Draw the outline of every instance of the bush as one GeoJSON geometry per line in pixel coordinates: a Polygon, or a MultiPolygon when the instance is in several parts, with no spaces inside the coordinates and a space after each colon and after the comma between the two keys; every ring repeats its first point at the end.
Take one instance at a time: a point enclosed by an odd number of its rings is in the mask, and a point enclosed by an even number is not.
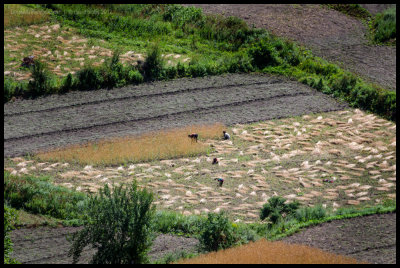
{"type": "Polygon", "coordinates": [[[30,67],[32,80],[29,81],[28,86],[26,93],[27,96],[33,98],[44,95],[48,93],[52,93],[52,80],[49,72],[45,63],[43,63],[37,60],[35,60],[34,65],[30,67]]]}
{"type": "Polygon", "coordinates": [[[330,76],[330,85],[333,91],[338,93],[340,94],[345,93],[343,94],[347,95],[352,91],[356,84],[357,80],[357,79],[354,75],[347,73],[341,73],[343,72],[330,76]]]}
{"type": "Polygon", "coordinates": [[[18,264],[18,262],[14,259],[10,257],[10,256],[13,251],[13,244],[10,237],[10,231],[14,229],[14,225],[17,219],[17,215],[15,210],[11,208],[4,203],[4,227],[3,225],[4,231],[4,264],[18,264]]]}
{"type": "Polygon", "coordinates": [[[120,55],[120,50],[115,50],[111,59],[107,61],[105,61],[103,67],[101,71],[103,78],[103,87],[105,87],[109,89],[111,89],[115,87],[120,87],[125,85],[126,83],[125,77],[129,74],[123,66],[119,61],[120,55]]]}
{"type": "Polygon", "coordinates": [[[164,60],[161,56],[160,47],[156,44],[152,46],[151,46],[149,50],[148,49],[147,57],[141,70],[143,72],[141,72],[144,77],[146,81],[153,81],[162,78],[162,75],[165,63],[164,64],[164,60]]]}
{"type": "Polygon", "coordinates": [[[103,79],[100,73],[99,69],[92,67],[87,67],[83,69],[82,69],[77,72],[77,80],[78,80],[77,84],[78,90],[94,90],[99,89],[102,87],[103,83],[103,79]]]}
{"type": "Polygon", "coordinates": [[[190,235],[199,234],[204,223],[204,217],[196,216],[194,215],[186,216],[179,213],[167,211],[157,211],[155,215],[155,231],[163,233],[167,233],[180,234],[190,235]]]}
{"type": "Polygon", "coordinates": [[[217,251],[221,249],[225,249],[230,247],[236,244],[240,240],[239,236],[235,233],[232,225],[229,221],[224,212],[216,214],[217,213],[209,213],[207,219],[203,225],[201,234],[200,239],[200,244],[202,249],[208,251],[217,251]]]}
{"type": "Polygon", "coordinates": [[[375,18],[372,22],[371,24],[373,35],[373,37],[374,41],[380,43],[389,41],[392,39],[396,38],[396,9],[395,7],[386,10],[382,13],[377,14],[375,18]]]}
{"type": "Polygon", "coordinates": [[[91,245],[98,250],[93,257],[90,263],[99,264],[137,264],[149,262],[147,254],[152,243],[153,235],[153,219],[155,211],[155,207],[151,205],[153,199],[153,195],[145,189],[139,191],[137,185],[134,181],[130,186],[124,189],[124,185],[116,186],[111,189],[106,185],[99,191],[99,195],[94,196],[90,198],[89,205],[86,213],[88,218],[83,229],[72,236],[73,243],[68,255],[73,256],[73,263],[77,262],[84,247],[91,245]]]}
{"type": "Polygon", "coordinates": [[[177,71],[177,72],[178,77],[185,77],[186,75],[186,69],[184,64],[180,62],[179,61],[176,67],[177,71]]]}
{"type": "Polygon", "coordinates": [[[137,70],[129,70],[128,75],[128,82],[135,84],[143,83],[144,79],[141,73],[137,70]]]}
{"type": "Polygon", "coordinates": [[[252,65],[257,67],[260,69],[262,69],[268,66],[274,66],[279,65],[283,62],[282,61],[279,56],[279,54],[273,44],[267,40],[264,39],[257,42],[255,42],[249,50],[249,55],[251,56],[252,60],[252,65]]]}
{"type": "Polygon", "coordinates": [[[286,199],[283,198],[278,196],[275,196],[270,198],[266,204],[261,208],[260,215],[260,219],[263,220],[269,217],[270,221],[274,224],[275,224],[285,216],[288,216],[292,214],[299,208],[300,204],[297,200],[291,203],[286,204],[286,199]]]}
{"type": "Polygon", "coordinates": [[[73,78],[72,74],[71,73],[67,73],[69,74],[63,79],[62,85],[59,90],[59,93],[65,93],[69,91],[74,90],[76,81],[73,78]]]}
{"type": "Polygon", "coordinates": [[[191,62],[189,65],[188,69],[188,73],[189,73],[191,77],[203,77],[207,75],[207,70],[206,66],[202,63],[197,62],[193,63],[191,62]]]}
{"type": "Polygon", "coordinates": [[[323,205],[318,205],[314,207],[304,207],[300,208],[294,213],[294,217],[297,221],[302,222],[306,222],[312,220],[316,220],[323,219],[326,215],[327,214],[325,209],[321,206],[323,205]]]}

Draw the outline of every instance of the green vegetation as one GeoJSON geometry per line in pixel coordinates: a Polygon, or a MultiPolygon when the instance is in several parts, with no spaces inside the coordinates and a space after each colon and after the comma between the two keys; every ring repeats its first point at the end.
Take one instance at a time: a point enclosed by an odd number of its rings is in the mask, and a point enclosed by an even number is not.
{"type": "Polygon", "coordinates": [[[396,120],[396,93],[365,82],[351,73],[312,55],[310,51],[298,46],[292,42],[278,38],[261,29],[250,28],[244,21],[237,18],[203,14],[200,9],[175,5],[57,5],[50,4],[41,6],[42,9],[53,10],[53,18],[63,25],[75,28],[80,34],[93,39],[104,39],[114,46],[115,53],[111,63],[104,63],[102,67],[87,67],[81,70],[74,76],[68,76],[61,81],[53,82],[54,87],[43,86],[36,88],[37,83],[32,82],[28,90],[32,94],[22,94],[27,87],[21,83],[15,83],[5,80],[4,102],[9,101],[13,96],[40,95],[77,90],[90,90],[104,87],[111,88],[154,80],[173,79],[183,77],[197,77],[238,72],[262,72],[279,74],[294,78],[318,90],[349,102],[351,106],[367,110],[391,120],[396,120]],[[143,64],[123,66],[117,61],[120,51],[127,49],[147,53],[147,59],[143,64]],[[174,53],[185,54],[191,59],[189,63],[165,64],[160,56],[161,53],[174,53]]]}
{"type": "Polygon", "coordinates": [[[10,28],[12,27],[28,25],[41,23],[50,20],[50,14],[43,10],[39,9],[34,5],[30,4],[26,5],[16,4],[4,4],[4,28],[10,28]]]}
{"type": "Polygon", "coordinates": [[[152,225],[155,208],[152,204],[153,199],[153,195],[145,189],[139,190],[135,182],[125,188],[124,185],[119,186],[115,186],[110,189],[107,184],[100,190],[99,194],[90,198],[86,214],[88,219],[85,223],[84,229],[73,235],[73,244],[70,250],[69,254],[73,256],[73,263],[77,262],[84,247],[90,245],[98,249],[90,263],[99,264],[140,264],[149,262],[147,255],[153,240],[153,230],[152,225]]]}
{"type": "Polygon", "coordinates": [[[336,10],[344,14],[361,19],[368,19],[371,15],[366,9],[362,7],[358,4],[323,4],[329,8],[336,10]]]}
{"type": "Polygon", "coordinates": [[[14,226],[17,219],[17,215],[16,210],[10,207],[4,203],[4,226],[3,224],[4,232],[4,264],[18,264],[19,262],[13,258],[10,257],[10,255],[13,251],[13,244],[10,237],[10,232],[15,228],[14,226]]]}
{"type": "Polygon", "coordinates": [[[50,178],[44,177],[34,177],[29,175],[21,177],[11,175],[10,173],[5,171],[4,174],[4,199],[11,207],[18,209],[23,209],[28,212],[35,214],[47,215],[56,218],[64,220],[66,225],[81,225],[87,205],[87,198],[86,194],[82,193],[59,186],[55,186],[51,181],[50,178]]]}
{"type": "Polygon", "coordinates": [[[221,249],[229,248],[239,242],[239,238],[236,233],[234,228],[226,216],[223,212],[217,214],[215,213],[209,213],[206,221],[203,226],[203,230],[200,237],[200,243],[203,250],[210,251],[217,251],[221,249]]]}
{"type": "Polygon", "coordinates": [[[378,13],[373,20],[370,21],[370,26],[372,33],[373,41],[377,43],[381,43],[396,44],[396,7],[388,9],[381,13],[378,13]]]}
{"type": "MultiPolygon", "coordinates": [[[[200,251],[212,251],[258,240],[264,237],[272,241],[294,233],[302,228],[328,221],[381,213],[396,212],[396,200],[388,200],[379,205],[371,207],[354,207],[342,208],[332,211],[319,205],[312,207],[304,207],[297,203],[287,203],[285,199],[279,196],[270,198],[260,211],[260,217],[269,218],[268,223],[260,222],[247,224],[240,222],[234,223],[230,221],[224,212],[217,213],[210,213],[206,216],[185,216],[178,212],[162,211],[155,211],[151,204],[153,200],[152,194],[144,190],[138,189],[135,183],[126,187],[123,185],[110,188],[106,185],[97,195],[90,196],[52,184],[49,178],[28,176],[19,177],[11,175],[5,170],[4,181],[5,211],[5,249],[5,260],[12,249],[12,245],[7,235],[16,221],[14,209],[18,208],[38,214],[51,215],[59,219],[64,219],[63,225],[84,225],[84,229],[73,237],[74,244],[69,253],[77,260],[83,248],[87,245],[101,245],[99,253],[93,258],[92,263],[113,263],[148,262],[147,251],[156,233],[167,233],[197,237],[200,241],[200,251]],[[136,237],[131,241],[129,237],[136,237]]],[[[171,254],[156,262],[168,263],[182,256],[193,256],[193,253],[171,254]]]]}
{"type": "Polygon", "coordinates": [[[263,220],[268,217],[270,221],[274,224],[275,224],[283,218],[287,216],[289,216],[296,212],[300,205],[300,203],[296,201],[291,203],[286,204],[286,199],[283,198],[278,196],[277,196],[270,198],[266,204],[262,207],[260,214],[260,219],[263,220]]]}

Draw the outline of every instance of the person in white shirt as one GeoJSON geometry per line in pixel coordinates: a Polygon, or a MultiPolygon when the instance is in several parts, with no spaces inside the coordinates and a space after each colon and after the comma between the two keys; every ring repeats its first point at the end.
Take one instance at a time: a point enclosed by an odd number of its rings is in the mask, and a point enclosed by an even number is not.
{"type": "Polygon", "coordinates": [[[224,139],[226,140],[230,139],[230,135],[225,131],[223,131],[224,139]]]}

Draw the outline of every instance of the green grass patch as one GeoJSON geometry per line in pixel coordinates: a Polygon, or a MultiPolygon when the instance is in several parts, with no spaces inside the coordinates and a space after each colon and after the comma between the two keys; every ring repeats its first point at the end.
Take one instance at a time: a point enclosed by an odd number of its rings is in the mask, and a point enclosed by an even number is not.
{"type": "Polygon", "coordinates": [[[336,10],[344,14],[360,19],[367,19],[372,15],[366,9],[360,6],[360,4],[323,4],[329,8],[336,10]]]}
{"type": "Polygon", "coordinates": [[[396,43],[396,7],[393,7],[386,10],[381,13],[378,13],[373,20],[370,21],[370,27],[372,34],[373,41],[376,43],[381,43],[395,45],[396,43]]]}

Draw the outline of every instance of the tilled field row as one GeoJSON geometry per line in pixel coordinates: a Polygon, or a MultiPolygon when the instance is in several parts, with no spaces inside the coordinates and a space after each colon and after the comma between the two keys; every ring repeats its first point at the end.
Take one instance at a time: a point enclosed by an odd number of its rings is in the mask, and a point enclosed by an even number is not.
{"type": "Polygon", "coordinates": [[[226,74],[218,76],[209,76],[201,78],[185,78],[167,81],[159,81],[135,85],[131,85],[113,90],[102,89],[94,91],[76,91],[61,95],[56,94],[31,100],[25,100],[21,102],[9,102],[4,105],[4,116],[18,115],[26,113],[43,111],[60,109],[88,104],[93,104],[121,99],[138,98],[155,95],[170,94],[175,92],[184,91],[213,88],[239,86],[264,83],[269,84],[279,83],[284,81],[288,82],[291,81],[281,77],[268,75],[252,74],[226,74]]]}
{"type": "MultiPolygon", "coordinates": [[[[169,86],[167,81],[163,85],[166,92],[176,91],[178,87],[179,94],[158,94],[144,98],[130,98],[107,100],[100,102],[43,111],[10,116],[4,116],[4,153],[6,158],[40,150],[111,137],[133,135],[163,129],[181,127],[188,125],[219,122],[229,125],[240,123],[245,123],[317,112],[324,112],[342,109],[347,106],[298,82],[283,80],[278,81],[266,76],[246,75],[247,82],[234,87],[231,81],[238,78],[233,75],[234,79],[225,79],[217,86],[199,87],[205,79],[197,79],[197,90],[185,90],[187,79],[181,81],[181,85],[175,80],[169,86]]],[[[91,93],[96,96],[96,91],[91,93]]]]}

